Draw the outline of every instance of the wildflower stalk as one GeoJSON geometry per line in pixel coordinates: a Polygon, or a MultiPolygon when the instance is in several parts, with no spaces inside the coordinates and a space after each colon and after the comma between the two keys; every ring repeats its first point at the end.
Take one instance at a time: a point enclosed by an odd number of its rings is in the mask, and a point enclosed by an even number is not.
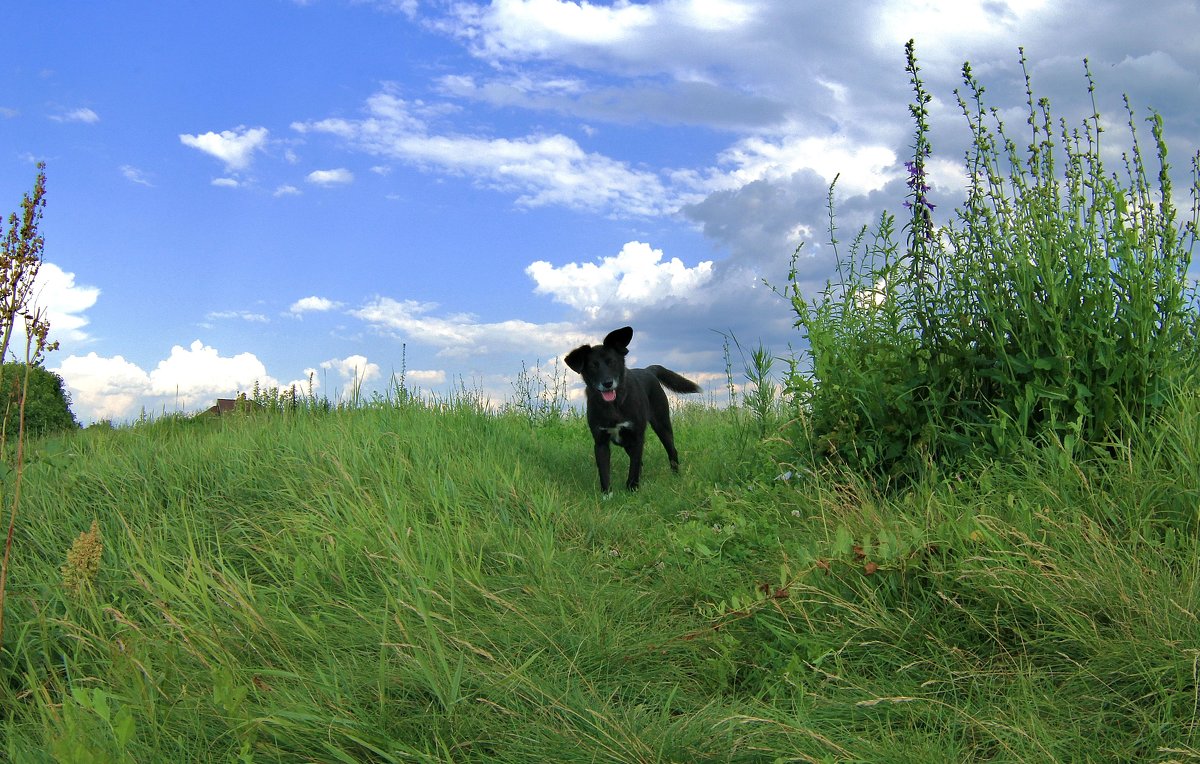
{"type": "Polygon", "coordinates": [[[929,201],[926,163],[932,153],[932,145],[929,139],[928,106],[933,97],[925,90],[915,52],[915,41],[909,40],[905,47],[906,67],[914,93],[914,100],[908,107],[915,125],[912,161],[904,162],[909,175],[907,182],[908,192],[904,205],[911,213],[907,238],[910,283],[913,287],[913,296],[917,326],[925,349],[929,351],[938,346],[937,323],[929,320],[932,314],[931,306],[936,298],[934,293],[938,272],[935,260],[935,228],[932,217],[933,204],[929,201]]]}
{"type": "Polygon", "coordinates": [[[18,411],[18,427],[14,468],[14,485],[2,561],[0,565],[0,648],[2,650],[7,599],[7,584],[15,526],[19,506],[24,468],[25,416],[30,374],[33,365],[50,345],[47,341],[49,322],[43,316],[42,309],[38,308],[32,315],[25,313],[26,335],[26,360],[18,411]]]}

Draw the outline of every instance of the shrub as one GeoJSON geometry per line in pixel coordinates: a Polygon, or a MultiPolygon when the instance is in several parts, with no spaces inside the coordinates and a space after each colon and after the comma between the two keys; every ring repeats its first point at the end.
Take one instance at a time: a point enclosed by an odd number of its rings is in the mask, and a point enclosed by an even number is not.
{"type": "MultiPolygon", "coordinates": [[[[28,367],[30,372],[25,412],[25,431],[29,436],[36,437],[63,431],[76,429],[80,427],[70,408],[70,396],[61,377],[37,364],[28,367]]],[[[26,363],[10,362],[0,367],[0,382],[3,390],[5,410],[4,430],[9,442],[15,442],[19,422],[21,390],[25,379],[26,363]]]]}
{"type": "MultiPolygon", "coordinates": [[[[1030,142],[1021,149],[983,99],[984,89],[964,63],[966,95],[956,92],[973,138],[966,160],[967,194],[950,223],[935,226],[925,168],[931,154],[926,106],[928,102],[911,41],[905,51],[915,99],[910,109],[915,125],[903,250],[897,236],[895,216],[884,213],[873,231],[861,229],[844,257],[837,249],[830,188],[831,242],[838,257],[838,277],[811,303],[799,290],[794,263],[787,294],[809,342],[809,374],[791,374],[789,390],[805,402],[815,451],[882,476],[910,475],[928,460],[949,461],[974,450],[1004,454],[1027,440],[1054,439],[1072,451],[1120,437],[1161,409],[1173,391],[1194,381],[1197,369],[1197,308],[1195,286],[1186,277],[1197,232],[1199,181],[1193,183],[1190,218],[1180,223],[1174,201],[1161,116],[1152,112],[1149,119],[1158,167],[1152,182],[1129,107],[1130,150],[1125,154],[1125,173],[1108,173],[1101,160],[1099,114],[1095,112],[1076,128],[1052,118],[1048,99],[1036,99],[1025,69],[1030,142]]],[[[1089,93],[1095,86],[1084,61],[1089,93]]]]}

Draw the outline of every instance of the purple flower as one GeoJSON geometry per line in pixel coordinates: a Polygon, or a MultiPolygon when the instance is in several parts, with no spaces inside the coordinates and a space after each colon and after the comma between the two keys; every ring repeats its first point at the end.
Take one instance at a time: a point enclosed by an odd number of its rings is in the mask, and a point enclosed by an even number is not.
{"type": "Polygon", "coordinates": [[[914,161],[906,161],[904,165],[909,175],[906,185],[912,191],[913,201],[905,201],[904,206],[908,209],[913,209],[914,204],[931,211],[937,206],[930,202],[927,195],[931,188],[925,181],[925,171],[923,166],[914,161]]]}

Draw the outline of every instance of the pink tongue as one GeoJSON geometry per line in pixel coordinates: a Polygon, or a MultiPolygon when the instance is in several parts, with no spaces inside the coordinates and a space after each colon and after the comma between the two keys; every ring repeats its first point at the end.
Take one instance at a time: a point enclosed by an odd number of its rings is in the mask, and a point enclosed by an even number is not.
{"type": "Polygon", "coordinates": [[[602,391],[601,395],[604,401],[609,402],[615,401],[617,394],[615,390],[611,390],[607,391],[602,391]]]}

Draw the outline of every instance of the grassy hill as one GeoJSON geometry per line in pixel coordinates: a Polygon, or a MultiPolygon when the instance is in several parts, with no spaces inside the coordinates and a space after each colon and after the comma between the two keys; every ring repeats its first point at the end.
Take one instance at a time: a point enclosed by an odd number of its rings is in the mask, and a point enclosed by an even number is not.
{"type": "Polygon", "coordinates": [[[1175,208],[1161,117],[1149,117],[1159,171],[1149,173],[1133,127],[1124,178],[1103,169],[1098,113],[1072,129],[1028,90],[1032,139],[1024,153],[982,101],[983,88],[966,65],[960,105],[973,135],[966,203],[936,226],[927,180],[929,102],[909,43],[915,131],[904,224],[886,213],[839,251],[830,188],[830,243],[839,277],[815,298],[803,284],[798,258],[785,288],[808,349],[784,376],[786,414],[768,383],[769,352],[753,351],[741,408],[684,407],[674,419],[683,472],[673,476],[652,438],[641,490],[599,497],[590,437],[578,416],[541,416],[561,387],[516,386],[525,403],[504,414],[484,413],[469,394],[441,404],[402,395],[330,411],[319,407],[197,420],[169,419],[38,442],[22,482],[0,655],[0,758],[18,762],[1129,762],[1200,761],[1200,300],[1190,263],[1200,224],[1200,171],[1193,177],[1190,211],[1175,208]]]}
{"type": "Polygon", "coordinates": [[[576,419],[532,425],[525,416],[484,414],[469,406],[379,405],[328,414],[254,415],[199,422],[169,420],[41,444],[27,470],[13,556],[0,690],[5,759],[16,761],[1041,761],[1192,760],[1200,756],[1196,730],[1200,644],[1196,518],[1200,503],[1200,405],[1185,397],[1154,432],[1111,459],[1077,460],[1052,450],[1030,451],[1018,460],[925,479],[904,492],[883,493],[849,472],[779,465],[788,443],[760,441],[745,411],[690,407],[676,414],[683,473],[674,477],[654,442],[642,491],[600,499],[585,425],[576,419]],[[94,521],[102,554],[94,577],[81,562],[79,537],[94,521]]]}

